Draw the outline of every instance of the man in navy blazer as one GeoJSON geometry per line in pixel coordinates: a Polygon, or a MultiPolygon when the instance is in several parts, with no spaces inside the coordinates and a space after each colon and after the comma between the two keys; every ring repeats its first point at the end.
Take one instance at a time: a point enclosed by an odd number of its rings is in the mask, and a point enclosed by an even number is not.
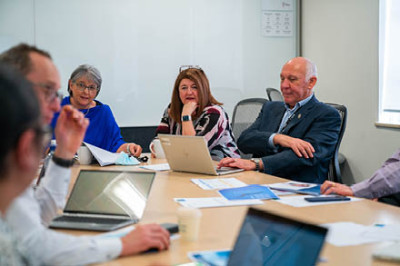
{"type": "Polygon", "coordinates": [[[317,100],[312,92],[317,80],[317,71],[314,63],[304,57],[296,57],[286,63],[283,67],[280,75],[281,79],[281,91],[285,102],[266,102],[263,107],[257,119],[248,129],[243,132],[238,140],[238,148],[245,153],[252,153],[256,159],[247,160],[241,159],[225,158],[220,161],[219,167],[225,166],[236,167],[248,170],[257,170],[269,174],[281,177],[304,182],[321,183],[326,179],[330,160],[333,154],[339,133],[341,121],[340,116],[337,110],[317,100]]]}

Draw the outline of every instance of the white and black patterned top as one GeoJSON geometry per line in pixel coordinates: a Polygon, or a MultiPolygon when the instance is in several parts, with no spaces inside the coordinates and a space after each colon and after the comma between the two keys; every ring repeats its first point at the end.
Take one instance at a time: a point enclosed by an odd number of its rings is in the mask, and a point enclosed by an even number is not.
{"type": "MultiPolygon", "coordinates": [[[[196,136],[204,136],[207,140],[210,153],[213,159],[219,160],[225,157],[240,158],[239,150],[234,140],[228,116],[222,107],[218,105],[213,105],[205,107],[199,118],[193,121],[193,125],[196,132],[196,136]]],[[[161,122],[156,131],[156,133],[182,135],[182,127],[180,123],[177,123],[170,118],[169,113],[169,107],[166,108],[161,122]]]]}

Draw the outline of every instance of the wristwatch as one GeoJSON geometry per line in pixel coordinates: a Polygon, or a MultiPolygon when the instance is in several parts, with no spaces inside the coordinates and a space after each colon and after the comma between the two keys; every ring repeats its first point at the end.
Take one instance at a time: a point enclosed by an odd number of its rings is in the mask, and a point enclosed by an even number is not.
{"type": "Polygon", "coordinates": [[[52,159],[55,164],[62,167],[68,168],[70,167],[75,163],[75,159],[74,158],[72,159],[65,159],[58,157],[53,154],[52,159]]]}
{"type": "Polygon", "coordinates": [[[181,121],[183,122],[187,121],[191,121],[192,120],[190,115],[184,115],[181,117],[181,121]]]}
{"type": "Polygon", "coordinates": [[[260,158],[252,158],[251,161],[255,163],[256,167],[254,170],[255,171],[260,171],[260,158]]]}

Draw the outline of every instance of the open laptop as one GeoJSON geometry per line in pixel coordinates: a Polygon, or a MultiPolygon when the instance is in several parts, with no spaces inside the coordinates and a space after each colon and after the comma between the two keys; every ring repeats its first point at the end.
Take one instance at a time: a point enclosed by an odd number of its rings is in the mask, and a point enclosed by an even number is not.
{"type": "Polygon", "coordinates": [[[142,218],[153,181],[155,176],[155,172],[115,171],[93,170],[81,170],[68,200],[62,216],[56,217],[50,224],[50,228],[59,228],[100,231],[109,231],[131,224],[136,223],[142,218]]]}
{"type": "Polygon", "coordinates": [[[300,265],[304,266],[316,264],[328,230],[326,228],[306,223],[263,211],[252,208],[249,208],[241,228],[234,247],[229,257],[228,266],[245,265],[280,265],[300,265]]]}
{"type": "Polygon", "coordinates": [[[223,175],[243,171],[243,169],[225,167],[220,169],[217,169],[211,157],[206,140],[203,136],[189,136],[175,135],[157,134],[160,140],[170,168],[174,171],[197,173],[212,175],[223,175]]]}

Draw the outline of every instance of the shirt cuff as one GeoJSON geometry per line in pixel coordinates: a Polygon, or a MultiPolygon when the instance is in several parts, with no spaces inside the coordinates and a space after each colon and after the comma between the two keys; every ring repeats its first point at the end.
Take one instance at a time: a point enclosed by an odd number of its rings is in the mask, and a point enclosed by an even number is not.
{"type": "Polygon", "coordinates": [[[114,237],[105,237],[99,236],[97,240],[99,242],[97,246],[99,249],[97,254],[101,254],[105,255],[104,260],[111,260],[116,258],[121,255],[122,249],[122,242],[120,238],[114,237]]]}
{"type": "Polygon", "coordinates": [[[273,135],[272,133],[268,140],[268,142],[269,148],[274,149],[276,148],[274,144],[273,139],[276,134],[277,133],[273,133],[273,135]]]}
{"type": "Polygon", "coordinates": [[[68,188],[70,181],[71,174],[71,170],[72,169],[59,166],[56,164],[51,160],[50,160],[44,176],[41,181],[41,182],[40,186],[45,187],[53,192],[65,194],[65,191],[69,189],[68,188]]]}

